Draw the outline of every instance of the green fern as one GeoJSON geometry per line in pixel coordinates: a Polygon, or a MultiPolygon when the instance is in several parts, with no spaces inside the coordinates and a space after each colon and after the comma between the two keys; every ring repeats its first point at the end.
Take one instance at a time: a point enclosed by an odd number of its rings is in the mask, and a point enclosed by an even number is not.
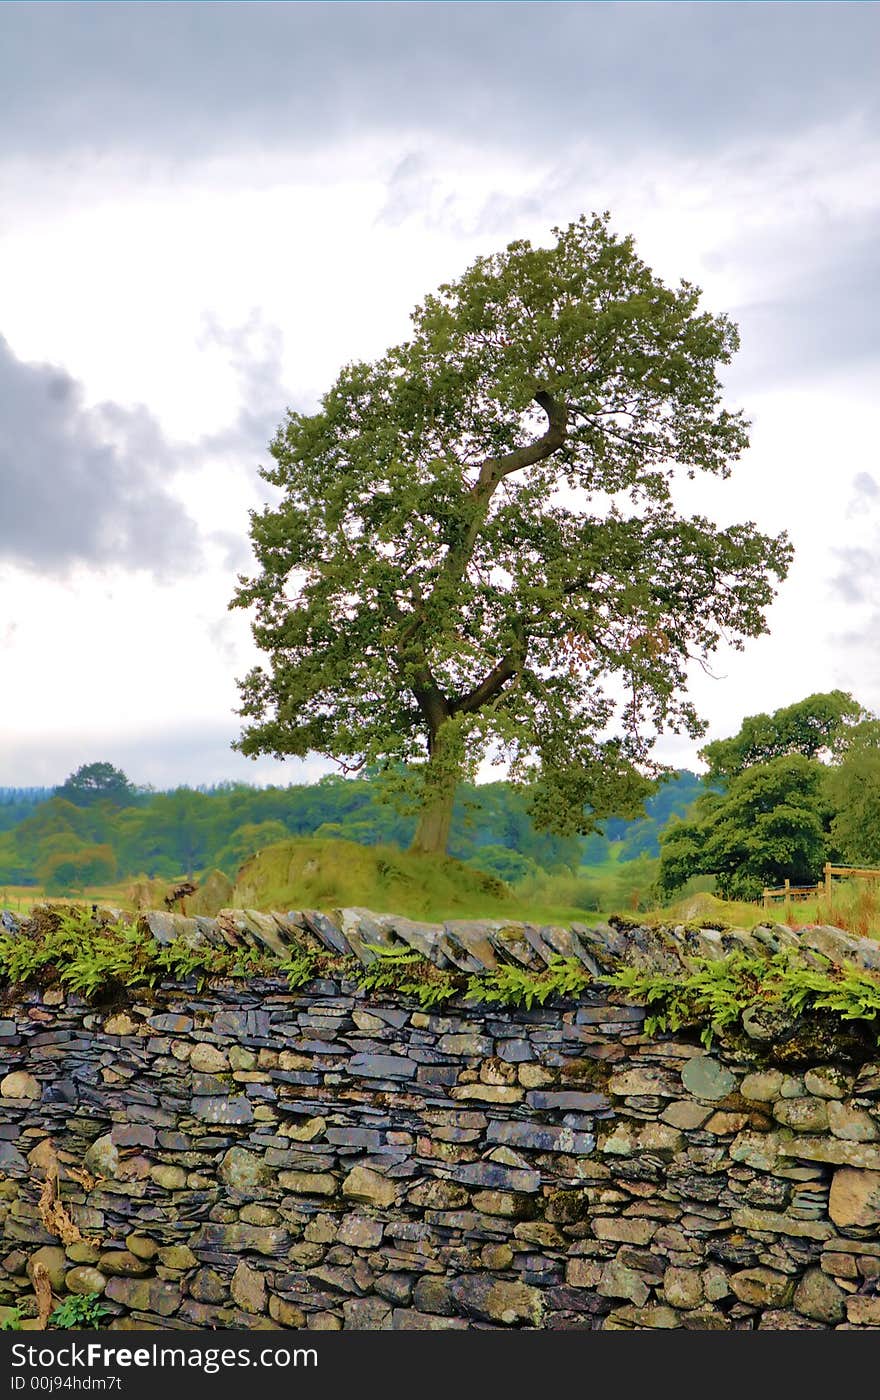
{"type": "Polygon", "coordinates": [[[319,974],[323,960],[320,954],[310,949],[295,947],[287,959],[277,964],[277,970],[285,976],[291,991],[295,991],[315,979],[319,974]]]}
{"type": "Polygon", "coordinates": [[[383,945],[367,945],[376,958],[356,975],[359,988],[367,992],[392,991],[399,995],[412,996],[425,1008],[430,1008],[448,1000],[461,990],[463,979],[440,969],[416,951],[406,947],[387,947],[383,945]]]}
{"type": "Polygon", "coordinates": [[[874,1021],[880,1011],[880,979],[876,973],[851,966],[839,967],[817,954],[810,954],[820,966],[805,966],[793,950],[782,950],[767,960],[739,953],[720,961],[704,960],[693,964],[690,972],[676,978],[624,968],[605,979],[608,984],[645,1005],[648,1012],[644,1026],[648,1034],[677,1030],[685,1026],[700,1026],[702,1043],[710,1048],[716,1036],[741,1023],[743,1015],[755,1009],[784,1009],[798,1016],[826,1010],[846,1021],[874,1021]]]}
{"type": "Polygon", "coordinates": [[[593,983],[590,974],[576,959],[554,956],[545,971],[534,973],[518,966],[502,965],[486,973],[473,976],[469,981],[466,994],[467,999],[480,1003],[532,1007],[536,1001],[542,1005],[552,996],[575,998],[583,993],[593,983]]]}

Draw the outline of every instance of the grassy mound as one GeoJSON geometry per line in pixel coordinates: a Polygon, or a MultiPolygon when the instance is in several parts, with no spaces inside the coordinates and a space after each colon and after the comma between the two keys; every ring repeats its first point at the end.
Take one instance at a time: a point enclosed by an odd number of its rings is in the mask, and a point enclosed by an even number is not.
{"type": "Polygon", "coordinates": [[[391,847],[368,846],[337,839],[301,838],[269,845],[246,863],[239,873],[234,892],[234,907],[279,910],[298,908],[330,909],[360,905],[376,911],[441,922],[447,918],[484,917],[514,918],[509,888],[495,877],[450,858],[443,859],[403,852],[391,847]]]}

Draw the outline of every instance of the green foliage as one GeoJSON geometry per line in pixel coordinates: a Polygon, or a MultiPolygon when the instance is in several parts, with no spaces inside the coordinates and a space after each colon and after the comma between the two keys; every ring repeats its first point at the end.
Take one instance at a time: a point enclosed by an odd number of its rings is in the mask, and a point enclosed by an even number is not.
{"type": "MultiPolygon", "coordinates": [[[[574,958],[556,957],[539,973],[508,963],[474,976],[440,968],[410,947],[372,945],[373,961],[365,968],[354,960],[303,947],[292,949],[284,959],[252,952],[189,947],[179,940],[161,947],[133,925],[102,924],[81,913],[64,915],[44,910],[37,932],[28,938],[0,937],[0,977],[15,985],[54,980],[91,1000],[124,989],[149,989],[162,981],[195,978],[201,986],[210,977],[284,976],[293,992],[321,975],[353,983],[365,992],[411,997],[428,1010],[456,997],[477,1004],[532,1008],[554,998],[575,1000],[596,983],[588,971],[574,958]]],[[[693,960],[688,970],[673,976],[623,967],[598,979],[598,984],[646,1005],[648,1035],[698,1026],[704,1046],[740,1027],[744,1012],[755,1009],[782,1009],[797,1017],[824,1013],[845,1021],[876,1022],[880,1006],[880,974],[848,965],[840,968],[813,951],[808,966],[790,949],[768,958],[738,952],[720,960],[693,960]]]]}
{"type": "Polygon", "coordinates": [[[489,972],[471,977],[467,985],[466,999],[480,1003],[532,1007],[535,1002],[543,1005],[550,997],[576,998],[591,985],[593,980],[585,968],[575,958],[552,957],[547,969],[536,974],[514,965],[501,965],[489,972]]]}
{"type": "Polygon", "coordinates": [[[738,953],[721,960],[695,962],[689,973],[673,977],[624,967],[604,980],[647,1008],[646,1033],[675,1032],[685,1026],[701,1026],[701,1042],[709,1048],[716,1037],[739,1025],[745,1012],[758,1008],[782,1008],[797,1016],[826,1010],[843,1020],[875,1022],[880,1007],[880,980],[876,974],[850,965],[841,968],[813,953],[821,967],[806,966],[790,949],[766,959],[738,953]]]}
{"type": "Polygon", "coordinates": [[[764,537],[751,523],[723,528],[704,517],[679,515],[673,500],[673,479],[705,472],[725,477],[748,443],[743,416],[722,408],[719,367],[729,364],[739,339],[732,322],[699,309],[700,290],[687,282],[670,289],[637,257],[632,239],[612,233],[607,215],[556,228],[549,249],[521,240],[474,265],[414,310],[412,338],[374,363],[347,363],[313,415],[290,412],[270,447],[275,464],[262,473],[282,499],[251,517],[251,539],[260,572],[241,581],[231,606],[255,609],[253,637],[267,659],[242,682],[243,753],[327,754],[348,766],[379,765],[392,771],[398,797],[420,811],[417,849],[444,850],[455,785],[491,750],[529,790],[537,825],[568,833],[588,831],[606,815],[637,815],[649,791],[650,752],[657,730],[705,731],[685,693],[687,665],[729,639],[736,645],[765,630],[764,613],[792,555],[786,539],[764,537]]]}
{"type": "Polygon", "coordinates": [[[424,1007],[429,1008],[460,995],[474,1003],[532,1007],[536,1002],[542,1005],[551,997],[575,998],[591,985],[592,979],[584,967],[575,959],[554,957],[545,971],[533,973],[522,967],[503,964],[487,972],[467,977],[462,974],[439,969],[415,949],[370,945],[375,961],[355,975],[358,985],[364,991],[392,991],[399,995],[412,996],[424,1007]]]}
{"type": "Polygon", "coordinates": [[[309,838],[282,842],[265,850],[242,870],[236,888],[236,899],[242,906],[269,909],[362,907],[432,920],[454,917],[496,916],[511,908],[511,892],[497,877],[451,859],[438,859],[392,848],[366,847],[338,839],[309,838]]]}
{"type": "Polygon", "coordinates": [[[104,1317],[110,1314],[110,1309],[105,1306],[98,1293],[70,1295],[57,1305],[50,1315],[48,1321],[50,1325],[60,1329],[89,1328],[99,1328],[104,1317]]]}
{"type": "MultiPolygon", "coordinates": [[[[584,913],[645,910],[653,906],[659,861],[643,856],[625,863],[616,853],[601,865],[590,868],[582,867],[575,873],[538,871],[528,876],[516,887],[515,896],[518,905],[536,909],[567,908],[572,911],[565,919],[583,918],[584,913]]],[[[554,918],[548,916],[542,922],[553,922],[554,918]]]]}
{"type": "Polygon", "coordinates": [[[195,946],[179,938],[164,945],[157,944],[148,930],[124,921],[102,921],[81,910],[45,910],[30,937],[0,932],[0,977],[15,986],[54,981],[89,1000],[97,1000],[121,989],[153,988],[164,980],[180,981],[193,977],[201,989],[211,978],[262,975],[278,967],[275,960],[250,950],[214,949],[207,945],[195,946]]]}
{"type": "Polygon", "coordinates": [[[79,890],[91,886],[109,883],[117,876],[117,862],[111,846],[105,843],[98,845],[84,845],[74,851],[59,850],[49,856],[37,867],[37,875],[47,892],[56,893],[79,890]]]}
{"type": "Polygon", "coordinates": [[[375,956],[374,961],[358,974],[358,985],[365,991],[391,991],[417,999],[422,1007],[429,1008],[448,1000],[461,990],[462,979],[439,969],[413,949],[369,945],[375,956]]]}
{"type": "Polygon", "coordinates": [[[21,1308],[17,1306],[11,1308],[0,1324],[0,1331],[18,1331],[23,1330],[22,1326],[23,1316],[21,1308]]]}
{"type": "Polygon", "coordinates": [[[88,806],[98,802],[106,801],[118,806],[123,806],[135,796],[135,789],[125,774],[108,762],[96,762],[82,765],[56,790],[56,796],[79,806],[88,806]]]}
{"type": "MultiPolygon", "coordinates": [[[[287,837],[329,835],[367,846],[408,846],[413,836],[416,819],[399,816],[382,798],[383,783],[376,775],[363,779],[325,779],[315,784],[261,789],[229,784],[207,793],[187,788],[168,793],[139,795],[136,805],[119,809],[102,802],[82,809],[59,798],[14,808],[22,813],[14,828],[0,833],[0,883],[41,883],[62,862],[58,859],[99,845],[111,849],[119,877],[179,878],[183,872],[219,867],[233,878],[250,856],[287,837]]],[[[456,796],[449,850],[454,858],[499,875],[509,860],[509,879],[522,865],[550,870],[579,866],[583,855],[581,840],[538,831],[531,819],[525,797],[506,782],[478,785],[462,784],[456,796]]],[[[598,836],[603,855],[607,855],[607,843],[598,836]]],[[[73,883],[59,893],[81,887],[73,883]]]]}
{"type": "Polygon", "coordinates": [[[709,766],[709,779],[731,780],[748,768],[778,758],[800,755],[810,759],[839,754],[846,746],[855,725],[867,718],[867,713],[850,694],[835,689],[831,692],[814,694],[797,703],[777,710],[771,714],[759,714],[746,717],[738,733],[731,738],[710,743],[701,750],[701,756],[709,766]]]}
{"type": "Polygon", "coordinates": [[[831,836],[843,860],[854,865],[877,867],[880,863],[880,735],[877,723],[869,721],[854,727],[840,762],[827,772],[826,793],[834,814],[831,824],[831,836]]]}
{"type": "MultiPolygon", "coordinates": [[[[659,839],[662,832],[674,817],[683,818],[694,803],[707,789],[707,782],[686,769],[665,778],[645,804],[645,817],[629,822],[619,819],[612,819],[602,824],[602,829],[615,844],[619,843],[617,858],[624,863],[641,857],[656,858],[660,853],[659,839]]],[[[602,864],[600,856],[593,861],[585,859],[585,863],[602,864]]]]}
{"type": "Polygon", "coordinates": [[[215,862],[217,867],[234,879],[239,869],[243,865],[263,848],[279,841],[285,840],[289,834],[287,827],[279,820],[245,823],[235,829],[224,846],[217,852],[215,862]]]}
{"type": "Polygon", "coordinates": [[[720,892],[727,898],[758,899],[764,886],[781,886],[787,877],[794,886],[815,883],[830,846],[828,833],[831,816],[826,793],[826,771],[818,761],[796,754],[774,758],[743,770],[732,779],[725,793],[708,792],[696,803],[691,821],[670,824],[662,836],[659,887],[664,896],[681,887],[693,875],[715,874],[720,892]]]}
{"type": "Polygon", "coordinates": [[[278,963],[278,971],[286,977],[291,991],[295,991],[307,984],[319,975],[323,959],[318,953],[310,949],[298,948],[291,952],[290,956],[278,963]]]}

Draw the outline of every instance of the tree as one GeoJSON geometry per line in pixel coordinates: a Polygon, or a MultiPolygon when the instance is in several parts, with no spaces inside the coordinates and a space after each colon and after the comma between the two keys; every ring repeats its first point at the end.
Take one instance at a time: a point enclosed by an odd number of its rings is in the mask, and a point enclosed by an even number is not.
{"type": "Polygon", "coordinates": [[[831,825],[832,837],[842,859],[853,864],[877,867],[880,862],[880,723],[874,718],[855,726],[849,736],[849,741],[839,763],[828,769],[826,780],[826,792],[834,813],[831,825]]]}
{"type": "Polygon", "coordinates": [[[674,478],[706,472],[724,477],[747,445],[747,422],[722,406],[718,368],[729,363],[739,341],[732,322],[699,309],[700,289],[686,282],[670,289],[637,257],[632,238],[615,236],[605,215],[559,228],[549,249],[521,241],[477,262],[414,310],[412,338],[374,363],[346,364],[314,414],[289,412],[270,448],[275,464],[263,473],[283,498],[250,518],[258,574],[241,580],[232,607],[255,607],[254,638],[268,659],[241,682],[244,731],[237,745],[245,754],[303,755],[315,750],[348,764],[406,762],[417,778],[420,815],[414,846],[427,852],[445,849],[456,783],[488,752],[531,788],[536,818],[561,830],[590,830],[603,815],[636,813],[646,793],[652,742],[661,728],[701,735],[705,728],[684,693],[691,658],[705,660],[723,638],[737,646],[766,630],[765,611],[791,560],[787,539],[763,536],[752,523],[720,527],[704,517],[679,514],[671,498],[674,478]]]}
{"type": "Polygon", "coordinates": [[[810,758],[839,756],[856,732],[855,726],[867,721],[867,713],[850,694],[836,690],[828,693],[818,693],[772,713],[747,716],[736,736],[707,744],[699,754],[709,766],[708,779],[729,780],[748,767],[778,757],[797,754],[810,758]]]}
{"type": "Polygon", "coordinates": [[[125,774],[107,762],[94,762],[80,767],[68,777],[63,785],[56,789],[55,795],[78,806],[88,806],[101,801],[108,801],[117,806],[124,806],[135,796],[135,789],[125,774]]]}
{"type": "Polygon", "coordinates": [[[104,843],[70,850],[59,850],[47,855],[38,870],[41,882],[47,891],[54,893],[81,890],[85,887],[109,883],[115,878],[117,871],[117,862],[112,848],[104,843]]]}
{"type": "Polygon", "coordinates": [[[726,792],[709,791],[695,803],[692,820],[672,823],[662,835],[659,889],[668,897],[695,874],[715,874],[720,892],[727,898],[755,899],[764,886],[780,886],[787,877],[794,884],[814,883],[828,854],[831,813],[825,790],[827,774],[822,764],[801,754],[781,756],[747,767],[733,777],[726,792]]]}

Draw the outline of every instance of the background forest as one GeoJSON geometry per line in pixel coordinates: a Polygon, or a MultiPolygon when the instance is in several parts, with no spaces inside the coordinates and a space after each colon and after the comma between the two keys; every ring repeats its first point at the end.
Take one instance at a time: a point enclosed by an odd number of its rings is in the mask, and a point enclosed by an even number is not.
{"type": "MultiPolygon", "coordinates": [[[[634,820],[604,819],[587,835],[560,836],[539,828],[524,793],[511,783],[462,784],[456,793],[449,856],[498,878],[528,897],[587,910],[646,907],[686,891],[716,889],[724,898],[758,900],[764,885],[815,883],[826,860],[858,865],[880,864],[880,722],[847,693],[836,691],[812,696],[776,712],[746,717],[736,735],[706,745],[700,754],[708,770],[701,776],[687,770],[665,774],[645,802],[644,815],[634,820]]],[[[396,811],[381,771],[356,779],[330,775],[311,785],[261,788],[240,784],[158,791],[138,787],[107,761],[83,765],[58,788],[0,788],[0,886],[31,886],[63,895],[143,877],[172,881],[217,868],[234,881],[244,862],[268,846],[302,837],[334,838],[366,846],[409,848],[416,820],[396,811]]]]}

